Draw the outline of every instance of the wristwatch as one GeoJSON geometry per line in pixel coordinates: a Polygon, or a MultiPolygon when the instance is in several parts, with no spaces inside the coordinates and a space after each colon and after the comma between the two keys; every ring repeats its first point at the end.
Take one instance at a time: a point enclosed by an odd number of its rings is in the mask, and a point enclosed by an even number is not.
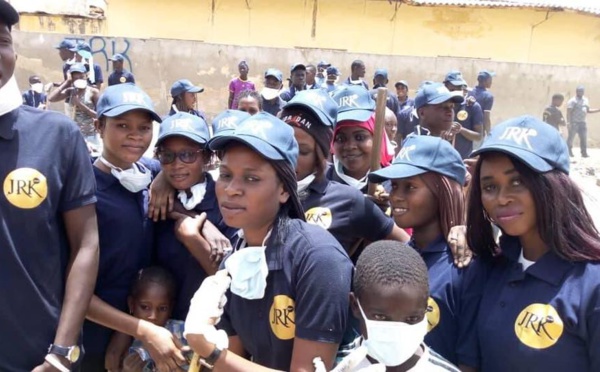
{"type": "Polygon", "coordinates": [[[48,349],[48,354],[54,354],[66,358],[70,363],[75,363],[79,360],[81,353],[81,348],[77,345],[72,346],[68,347],[61,346],[59,345],[51,344],[48,349]]]}
{"type": "Polygon", "coordinates": [[[216,363],[220,356],[222,352],[222,350],[215,346],[215,348],[211,354],[207,357],[205,358],[201,357],[199,358],[199,362],[202,366],[207,368],[207,369],[211,370],[214,368],[214,364],[216,363]]]}

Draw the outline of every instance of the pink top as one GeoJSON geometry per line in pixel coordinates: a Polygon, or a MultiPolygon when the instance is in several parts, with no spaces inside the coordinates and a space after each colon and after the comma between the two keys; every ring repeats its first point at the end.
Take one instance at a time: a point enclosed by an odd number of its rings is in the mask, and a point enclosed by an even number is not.
{"type": "Polygon", "coordinates": [[[231,106],[229,109],[238,109],[238,102],[239,96],[242,92],[247,91],[256,91],[254,83],[249,80],[244,81],[238,77],[233,79],[232,79],[229,85],[229,91],[233,94],[233,98],[231,106]]]}

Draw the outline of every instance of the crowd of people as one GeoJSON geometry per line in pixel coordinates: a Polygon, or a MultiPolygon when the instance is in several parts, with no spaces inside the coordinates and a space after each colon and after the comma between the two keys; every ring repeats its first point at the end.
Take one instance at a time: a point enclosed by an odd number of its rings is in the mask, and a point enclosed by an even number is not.
{"type": "Polygon", "coordinates": [[[161,116],[117,55],[112,57],[114,68],[106,88],[88,45],[65,40],[57,47],[64,62],[64,80],[48,90],[47,102],[65,102],[65,114],[48,110],[40,77],[30,77],[31,91],[20,93],[14,74],[17,61],[11,30],[20,17],[8,2],[0,0],[0,149],[4,158],[0,170],[4,188],[0,210],[0,294],[8,301],[0,307],[0,371],[275,371],[599,371],[600,363],[600,237],[574,182],[568,177],[572,140],[576,132],[585,143],[585,114],[593,112],[581,86],[567,105],[567,121],[560,112],[563,97],[556,95],[541,119],[523,115],[492,126],[492,72],[482,71],[471,90],[459,71],[450,71],[442,82],[424,81],[413,98],[408,97],[408,83],[399,80],[387,95],[385,111],[376,109],[377,96],[389,82],[386,69],[375,71],[372,90],[364,79],[365,63],[354,61],[351,76],[338,85],[339,70],[327,63],[292,65],[287,89],[281,71],[267,69],[262,92],[248,78],[248,62],[239,62],[239,75],[229,83],[228,108],[210,120],[198,106],[197,95],[204,90],[185,78],[172,84],[170,113],[161,116]],[[154,122],[161,123],[152,159],[143,156],[152,144],[154,122]],[[573,128],[566,143],[558,129],[568,123],[573,128]]]}

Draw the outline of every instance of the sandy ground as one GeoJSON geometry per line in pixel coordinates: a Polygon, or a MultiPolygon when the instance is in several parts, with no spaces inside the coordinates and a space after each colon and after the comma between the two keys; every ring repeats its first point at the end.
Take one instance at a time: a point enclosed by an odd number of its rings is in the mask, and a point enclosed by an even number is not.
{"type": "Polygon", "coordinates": [[[594,148],[588,150],[589,158],[582,158],[579,156],[580,152],[578,148],[574,148],[573,152],[576,156],[571,159],[571,170],[570,174],[572,178],[581,188],[588,211],[594,220],[597,228],[600,228],[600,149],[594,148]]]}

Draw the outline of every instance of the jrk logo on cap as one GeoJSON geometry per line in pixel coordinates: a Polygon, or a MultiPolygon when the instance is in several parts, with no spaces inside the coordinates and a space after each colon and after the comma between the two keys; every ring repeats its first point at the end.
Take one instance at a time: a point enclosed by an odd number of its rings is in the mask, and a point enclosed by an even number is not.
{"type": "Polygon", "coordinates": [[[535,137],[539,134],[535,129],[531,128],[526,128],[520,127],[510,126],[505,128],[499,139],[502,140],[512,141],[519,146],[525,146],[531,150],[534,150],[530,142],[529,137],[535,137]]]}

